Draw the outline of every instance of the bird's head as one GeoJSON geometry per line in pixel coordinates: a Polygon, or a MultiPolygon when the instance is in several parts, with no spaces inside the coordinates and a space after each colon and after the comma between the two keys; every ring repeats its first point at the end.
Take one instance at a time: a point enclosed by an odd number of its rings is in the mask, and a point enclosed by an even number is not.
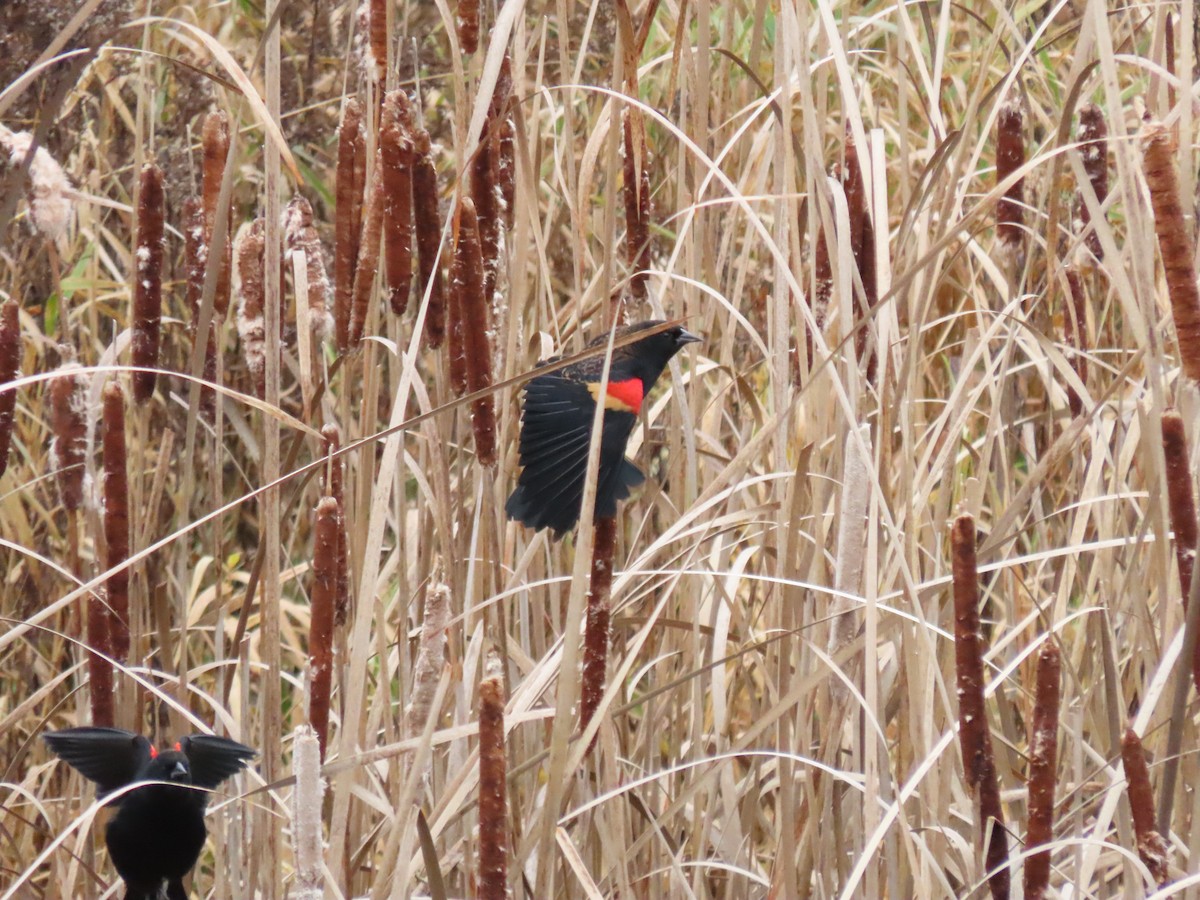
{"type": "MultiPolygon", "coordinates": [[[[631,376],[640,378],[648,392],[673,356],[689,343],[698,342],[702,339],[678,324],[664,330],[656,332],[614,351],[613,366],[621,371],[615,373],[621,376],[631,376]]],[[[617,339],[635,335],[640,332],[652,330],[665,324],[662,320],[647,320],[621,328],[616,332],[617,339]]],[[[593,344],[607,343],[607,334],[595,340],[593,344]]]]}
{"type": "Polygon", "coordinates": [[[184,785],[192,785],[192,774],[188,758],[183,752],[176,750],[158,751],[146,767],[142,777],[146,780],[161,781],[184,785]]]}

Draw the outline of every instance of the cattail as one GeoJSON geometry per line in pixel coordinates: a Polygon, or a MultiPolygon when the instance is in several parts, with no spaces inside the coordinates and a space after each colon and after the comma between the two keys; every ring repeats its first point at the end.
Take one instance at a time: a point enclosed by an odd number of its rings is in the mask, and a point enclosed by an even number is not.
{"type": "Polygon", "coordinates": [[[493,294],[499,268],[505,223],[503,192],[500,185],[500,134],[503,122],[508,118],[508,106],[512,88],[511,63],[507,54],[503,59],[489,106],[482,137],[470,165],[471,196],[476,208],[484,271],[484,295],[490,298],[493,294]]]}
{"type": "MultiPolygon", "coordinates": [[[[218,211],[218,203],[222,180],[230,149],[230,135],[227,115],[221,110],[215,110],[206,116],[202,130],[202,191],[205,225],[206,243],[211,250],[218,211]]],[[[230,231],[226,228],[225,240],[220,250],[220,266],[214,299],[215,321],[218,326],[223,323],[228,312],[231,292],[232,246],[230,231]]]]}
{"type": "Polygon", "coordinates": [[[509,112],[505,114],[499,124],[497,140],[498,156],[496,165],[497,177],[497,189],[501,197],[504,216],[504,228],[511,230],[514,222],[516,182],[515,127],[513,115],[509,112]]]}
{"type": "MultiPolygon", "coordinates": [[[[16,380],[20,374],[21,352],[19,306],[15,300],[10,299],[0,304],[0,385],[8,384],[16,380]]],[[[14,419],[17,394],[15,389],[0,390],[0,477],[6,472],[14,425],[14,419]]]]}
{"type": "Polygon", "coordinates": [[[69,348],[64,350],[64,361],[58,370],[60,375],[49,382],[51,430],[54,436],[50,448],[50,465],[56,476],[61,502],[66,510],[73,512],[81,508],[85,494],[85,472],[84,461],[87,436],[85,407],[86,379],[78,373],[78,365],[74,362],[73,353],[69,348]]]}
{"type": "Polygon", "coordinates": [[[498,662],[493,658],[487,665],[488,674],[480,684],[479,757],[479,864],[478,895],[481,900],[504,900],[508,897],[507,878],[508,843],[507,832],[507,772],[505,747],[504,690],[498,662]]]}
{"type": "Polygon", "coordinates": [[[326,783],[320,774],[321,748],[317,734],[309,725],[300,725],[294,729],[292,764],[296,785],[292,795],[291,806],[293,854],[295,861],[295,880],[290,896],[296,900],[321,900],[324,896],[322,810],[326,783]]]}
{"type": "Polygon", "coordinates": [[[383,199],[382,166],[377,152],[376,162],[364,211],[359,246],[360,252],[354,275],[352,290],[349,347],[355,347],[362,340],[370,308],[370,297],[378,267],[383,219],[383,199]]]}
{"type": "Polygon", "coordinates": [[[380,138],[383,186],[385,269],[390,305],[395,316],[402,315],[406,309],[411,288],[413,269],[413,170],[412,111],[410,102],[402,89],[388,93],[384,103],[380,138]]]}
{"type": "MultiPolygon", "coordinates": [[[[1066,272],[1070,297],[1070,305],[1064,316],[1064,336],[1070,348],[1068,356],[1072,368],[1081,381],[1086,384],[1087,376],[1087,360],[1088,342],[1086,324],[1086,297],[1079,271],[1073,267],[1067,267],[1066,272]]],[[[1082,399],[1072,385],[1068,387],[1068,403],[1073,418],[1082,414],[1082,399]]]]}
{"type": "MultiPolygon", "coordinates": [[[[106,567],[110,569],[125,563],[129,556],[130,530],[128,501],[127,453],[125,431],[125,396],[118,382],[109,382],[102,391],[103,501],[103,523],[106,546],[106,567]]],[[[125,568],[107,578],[106,587],[108,603],[110,639],[114,658],[120,662],[128,661],[130,645],[129,592],[129,570],[125,568]]]]}
{"type": "Polygon", "coordinates": [[[1151,123],[1145,127],[1143,135],[1145,173],[1153,208],[1155,224],[1176,331],[1180,358],[1185,375],[1194,381],[1200,380],[1200,294],[1197,287],[1191,226],[1185,222],[1181,205],[1178,177],[1173,156],[1175,145],[1170,132],[1160,123],[1151,123]]]}
{"type": "Polygon", "coordinates": [[[874,384],[876,380],[878,358],[873,337],[874,331],[870,317],[878,299],[877,274],[873,224],[870,218],[866,217],[863,223],[863,246],[858,264],[860,279],[863,289],[861,304],[860,317],[856,322],[855,340],[857,357],[866,377],[868,383],[874,384]]]}
{"type": "Polygon", "coordinates": [[[957,694],[959,699],[959,734],[966,780],[969,789],[978,796],[980,836],[988,841],[985,856],[993,898],[1008,898],[1010,889],[1007,838],[984,696],[984,641],[980,625],[975,522],[969,514],[955,519],[951,533],[952,573],[955,614],[955,639],[957,694]]]}
{"type": "MultiPolygon", "coordinates": [[[[1025,164],[1025,147],[1023,133],[1023,113],[1018,99],[1013,99],[1004,103],[999,110],[997,126],[996,171],[997,184],[1001,183],[1025,164]]],[[[1023,242],[1022,229],[1024,214],[1023,178],[1018,180],[1007,189],[997,205],[997,237],[1003,251],[1013,254],[1018,252],[1023,242]]]]}
{"type": "MultiPolygon", "coordinates": [[[[474,393],[485,390],[492,385],[492,350],[490,338],[490,306],[484,293],[483,268],[475,207],[469,197],[461,200],[460,217],[451,281],[452,307],[456,312],[467,392],[474,393]]],[[[496,463],[494,397],[489,393],[472,401],[472,417],[478,461],[485,466],[492,466],[496,463]]],[[[455,336],[452,331],[452,366],[455,353],[453,344],[455,336]]]]}
{"type": "MultiPolygon", "coordinates": [[[[1109,187],[1107,149],[1107,127],[1103,112],[1096,104],[1088,104],[1081,109],[1077,140],[1082,145],[1080,149],[1083,168],[1090,182],[1098,203],[1103,205],[1107,198],[1109,187]]],[[[1103,260],[1103,249],[1097,232],[1094,228],[1087,235],[1085,244],[1096,260],[1103,260]]],[[[1084,229],[1091,221],[1089,209],[1082,196],[1077,195],[1076,202],[1077,217],[1084,229]]]]}
{"type": "Polygon", "coordinates": [[[623,183],[626,226],[626,254],[630,271],[630,292],[637,301],[645,301],[648,294],[647,284],[651,250],[650,235],[650,208],[649,156],[645,136],[644,124],[639,109],[628,108],[624,110],[623,146],[623,183]]]}
{"type": "MultiPolygon", "coordinates": [[[[1049,844],[1053,837],[1054,794],[1057,763],[1057,740],[1061,674],[1061,656],[1057,644],[1047,640],[1039,653],[1036,677],[1036,686],[1029,751],[1027,849],[1049,844]]],[[[1024,895],[1027,900],[1042,900],[1049,883],[1051,853],[1048,849],[1028,855],[1024,870],[1024,895]]]]}
{"type": "MultiPolygon", "coordinates": [[[[137,226],[136,268],[133,303],[131,357],[133,365],[141,369],[154,369],[158,367],[163,251],[164,209],[163,174],[159,166],[150,163],[141,171],[137,226]]],[[[144,403],[153,395],[156,374],[152,371],[137,371],[131,375],[135,402],[144,403]]]]}
{"type": "MultiPolygon", "coordinates": [[[[1165,473],[1170,524],[1174,534],[1177,563],[1183,601],[1185,608],[1188,600],[1197,547],[1200,542],[1196,507],[1194,499],[1185,427],[1182,417],[1176,410],[1168,410],[1163,414],[1161,427],[1165,464],[1165,473]]],[[[1200,644],[1193,654],[1192,667],[1194,681],[1200,691],[1200,644]]]]}
{"type": "Polygon", "coordinates": [[[86,638],[88,649],[87,665],[89,677],[90,701],[93,727],[112,727],[114,723],[113,669],[110,660],[113,656],[110,628],[111,616],[103,596],[92,591],[88,596],[86,607],[86,638]]]}
{"type": "Polygon", "coordinates": [[[446,325],[446,299],[442,273],[438,261],[442,224],[439,210],[437,177],[429,134],[423,125],[414,117],[414,164],[413,181],[414,223],[418,257],[421,291],[429,294],[424,333],[430,349],[440,347],[445,337],[446,325]]]}
{"type": "Polygon", "coordinates": [[[324,494],[337,500],[338,508],[337,578],[335,613],[335,625],[340,626],[345,624],[349,615],[351,583],[349,572],[348,547],[343,480],[343,467],[342,458],[336,455],[340,447],[340,432],[336,425],[328,424],[321,429],[324,442],[324,452],[328,459],[328,467],[322,478],[322,489],[324,494]]]}
{"type": "Polygon", "coordinates": [[[849,121],[844,129],[844,166],[842,172],[842,182],[847,204],[850,229],[849,240],[855,265],[861,268],[863,255],[866,248],[866,229],[869,223],[865,181],[860,164],[858,152],[849,121]]]}
{"type": "Polygon", "coordinates": [[[358,254],[361,201],[361,194],[358,190],[360,179],[359,171],[365,168],[365,137],[363,129],[363,110],[357,98],[351,96],[345,103],[338,135],[338,151],[335,192],[336,200],[334,268],[335,291],[334,312],[337,350],[344,353],[348,351],[350,344],[352,293],[358,254]]]}
{"type": "Polygon", "coordinates": [[[369,11],[369,59],[372,64],[371,77],[378,82],[383,82],[387,70],[388,56],[387,0],[370,0],[369,11]]]}
{"type": "Polygon", "coordinates": [[[311,595],[309,643],[309,671],[310,679],[309,722],[317,733],[323,758],[327,742],[333,661],[332,644],[337,588],[337,557],[339,509],[335,498],[326,496],[321,499],[316,509],[313,560],[313,583],[311,595]]]}
{"type": "Polygon", "coordinates": [[[423,733],[432,710],[432,705],[445,662],[445,649],[447,644],[446,629],[450,616],[450,587],[439,580],[435,580],[426,590],[424,605],[424,615],[417,657],[413,668],[411,698],[405,714],[407,732],[411,737],[423,733]]]}
{"type": "Polygon", "coordinates": [[[285,214],[285,239],[287,250],[285,262],[290,261],[291,252],[300,251],[304,253],[308,290],[309,329],[316,340],[321,341],[332,335],[333,324],[329,309],[330,285],[326,267],[323,247],[317,231],[313,224],[313,212],[308,200],[298,195],[290,201],[285,214]]]}
{"type": "Polygon", "coordinates": [[[1137,734],[1131,728],[1126,730],[1121,743],[1121,754],[1127,782],[1127,790],[1139,856],[1159,886],[1165,885],[1169,877],[1169,845],[1157,829],[1155,815],[1152,790],[1143,746],[1137,734]]]}
{"type": "Polygon", "coordinates": [[[459,0],[456,12],[456,26],[460,47],[465,54],[474,54],[478,48],[480,29],[480,5],[479,0],[459,0]]]}
{"type": "MultiPolygon", "coordinates": [[[[74,210],[67,196],[72,186],[62,168],[44,147],[38,145],[28,166],[27,175],[29,184],[27,194],[30,222],[36,231],[51,240],[57,240],[65,233],[74,210]]],[[[33,135],[27,132],[13,132],[0,124],[0,151],[7,155],[9,166],[18,170],[25,167],[28,155],[33,144],[33,135]]]]}
{"type": "MultiPolygon", "coordinates": [[[[610,515],[595,518],[593,555],[587,598],[587,608],[581,680],[580,711],[580,731],[585,730],[598,709],[605,690],[607,662],[609,649],[611,612],[610,599],[616,536],[616,519],[610,515]]],[[[594,737],[589,751],[596,742],[594,737]]]]}
{"type": "MultiPolygon", "coordinates": [[[[184,244],[186,287],[186,299],[192,315],[190,326],[194,341],[205,341],[204,367],[202,375],[204,382],[213,383],[216,378],[216,355],[217,351],[215,315],[211,321],[207,336],[198,334],[200,312],[208,255],[208,242],[205,230],[202,202],[196,198],[189,198],[182,204],[182,214],[184,225],[184,244]]],[[[212,388],[205,387],[201,393],[201,410],[210,415],[216,398],[212,388]]]]}
{"type": "Polygon", "coordinates": [[[265,222],[261,217],[240,232],[237,246],[238,300],[236,322],[245,360],[256,395],[260,398],[265,397],[265,375],[266,349],[264,311],[265,286],[264,280],[265,222]]]}
{"type": "MultiPolygon", "coordinates": [[[[828,249],[826,232],[823,226],[819,226],[816,243],[813,249],[813,291],[810,305],[817,333],[823,331],[832,295],[833,280],[831,260],[828,249]]],[[[804,330],[807,359],[807,364],[811,367],[813,363],[815,345],[813,332],[809,327],[806,320],[802,319],[801,326],[804,330]]],[[[798,354],[793,350],[792,357],[792,370],[793,382],[797,388],[803,386],[803,375],[798,354]]],[[[832,176],[837,177],[836,167],[832,176]]]]}

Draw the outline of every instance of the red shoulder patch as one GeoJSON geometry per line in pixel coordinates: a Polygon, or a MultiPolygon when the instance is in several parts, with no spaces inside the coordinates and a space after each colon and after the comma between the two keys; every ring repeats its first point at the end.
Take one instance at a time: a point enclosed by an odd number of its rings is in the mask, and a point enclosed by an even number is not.
{"type": "MultiPolygon", "coordinates": [[[[641,379],[635,377],[622,381],[610,381],[607,387],[608,398],[627,408],[635,414],[639,412],[644,398],[644,388],[641,379]]],[[[605,408],[612,408],[607,402],[605,408]]]]}
{"type": "Polygon", "coordinates": [[[158,753],[157,749],[151,744],[150,751],[150,758],[153,759],[157,758],[158,753]]]}

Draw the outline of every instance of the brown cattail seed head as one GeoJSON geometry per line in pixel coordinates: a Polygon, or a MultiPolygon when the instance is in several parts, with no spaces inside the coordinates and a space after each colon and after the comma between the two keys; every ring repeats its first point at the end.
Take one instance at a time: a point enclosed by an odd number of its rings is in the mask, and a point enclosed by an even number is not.
{"type": "Polygon", "coordinates": [[[373,64],[371,74],[372,78],[377,81],[382,81],[387,70],[388,54],[387,0],[369,0],[369,41],[370,59],[373,64]]]}
{"type": "MultiPolygon", "coordinates": [[[[1080,151],[1084,170],[1099,203],[1103,204],[1107,198],[1109,189],[1107,147],[1107,127],[1103,112],[1096,104],[1088,104],[1081,109],[1077,139],[1081,145],[1080,151]]],[[[1086,236],[1086,247],[1098,261],[1103,259],[1103,249],[1097,233],[1094,229],[1086,236]]],[[[1086,227],[1091,219],[1089,209],[1083,197],[1079,196],[1076,204],[1077,214],[1082,226],[1086,227]]]]}
{"type": "Polygon", "coordinates": [[[81,508],[85,494],[85,473],[84,460],[86,445],[86,419],[85,406],[86,380],[78,372],[78,366],[73,360],[73,350],[65,353],[72,358],[59,367],[60,376],[49,382],[51,417],[51,429],[54,436],[50,448],[50,465],[56,476],[61,501],[68,511],[75,511],[81,508]]]}
{"type": "MultiPolygon", "coordinates": [[[[105,386],[102,394],[103,496],[104,500],[103,521],[106,545],[106,568],[111,569],[125,562],[129,557],[130,533],[128,497],[127,454],[125,432],[125,396],[118,382],[111,382],[105,386]]],[[[128,659],[130,644],[129,603],[129,572],[126,568],[108,577],[106,584],[110,619],[109,626],[113,657],[122,663],[128,659]]]]}
{"type": "Polygon", "coordinates": [[[441,268],[438,264],[439,248],[441,241],[442,222],[439,209],[437,176],[429,133],[421,123],[414,119],[414,166],[413,179],[414,225],[418,256],[421,289],[423,294],[428,293],[429,297],[425,320],[425,337],[431,349],[440,347],[445,337],[446,325],[446,293],[441,268]]]}
{"type": "Polygon", "coordinates": [[[339,512],[337,557],[337,586],[335,616],[335,625],[345,625],[349,615],[351,585],[349,572],[348,547],[343,480],[343,467],[342,458],[336,455],[340,445],[340,432],[336,425],[328,424],[321,429],[324,443],[323,451],[329,458],[327,470],[322,473],[322,492],[337,501],[339,512]]]}
{"type": "Polygon", "coordinates": [[[1143,135],[1145,174],[1151,197],[1155,224],[1176,331],[1179,354],[1184,374],[1194,381],[1200,381],[1200,294],[1197,289],[1192,232],[1184,219],[1174,155],[1174,141],[1169,130],[1158,122],[1146,125],[1143,135]]]}
{"type": "Polygon", "coordinates": [[[650,202],[649,159],[644,126],[640,111],[631,108],[625,110],[623,134],[624,147],[623,162],[623,184],[626,225],[626,254],[631,273],[630,290],[635,300],[644,301],[647,296],[647,270],[651,264],[650,223],[651,211],[650,202]]]}
{"type": "Polygon", "coordinates": [[[313,224],[313,212],[310,204],[304,197],[296,196],[290,202],[285,213],[285,238],[287,250],[285,261],[290,263],[291,254],[297,250],[304,253],[308,287],[309,328],[314,338],[319,342],[333,334],[333,321],[329,311],[330,293],[331,289],[326,267],[323,246],[317,231],[313,224]]]}
{"type": "MultiPolygon", "coordinates": [[[[221,110],[215,110],[206,116],[202,130],[203,165],[202,170],[202,189],[206,242],[211,252],[218,211],[219,196],[224,170],[230,150],[230,134],[227,115],[221,110]]],[[[232,244],[230,230],[226,228],[225,240],[220,250],[220,267],[214,299],[214,316],[218,325],[224,322],[229,307],[231,278],[232,244]]]]}
{"type": "Polygon", "coordinates": [[[588,594],[583,660],[581,672],[580,718],[580,730],[586,729],[599,706],[604,693],[610,637],[611,606],[610,602],[616,531],[616,518],[611,516],[603,516],[595,519],[593,554],[588,594]]]}
{"type": "Polygon", "coordinates": [[[317,505],[314,535],[313,577],[309,642],[310,684],[309,722],[317,733],[324,754],[327,740],[333,661],[332,641],[336,601],[338,528],[340,513],[336,499],[326,496],[317,505]]]}
{"type": "Polygon", "coordinates": [[[383,192],[381,154],[376,152],[376,162],[367,196],[359,242],[359,256],[356,267],[352,289],[349,346],[354,348],[362,340],[370,312],[370,299],[379,262],[383,217],[383,192]]]}
{"type": "Polygon", "coordinates": [[[265,221],[260,217],[240,233],[237,250],[237,267],[239,279],[236,323],[244,356],[256,396],[262,398],[265,394],[265,374],[266,348],[264,314],[264,277],[265,221]]]}
{"type": "MultiPolygon", "coordinates": [[[[204,381],[211,383],[216,380],[216,357],[217,351],[215,314],[211,321],[207,336],[198,333],[199,321],[208,254],[208,240],[205,228],[202,201],[197,198],[188,198],[182,205],[185,244],[186,299],[192,315],[190,327],[194,341],[205,341],[204,365],[202,375],[204,381]]],[[[211,388],[204,388],[201,395],[201,407],[210,413],[215,402],[215,393],[211,388]]]]}
{"type": "Polygon", "coordinates": [[[365,136],[363,128],[363,109],[356,97],[349,97],[345,104],[338,136],[338,151],[335,193],[336,202],[335,213],[334,288],[335,293],[334,314],[337,350],[345,353],[350,346],[352,291],[359,250],[362,172],[365,168],[365,136]]]}
{"type": "MultiPolygon", "coordinates": [[[[471,393],[487,390],[492,384],[492,351],[490,335],[491,324],[490,305],[485,294],[482,257],[475,206],[469,198],[463,198],[452,275],[453,302],[459,315],[467,390],[471,393]]],[[[491,466],[496,462],[494,397],[486,393],[472,402],[472,414],[477,456],[482,465],[491,466]]]]}
{"type": "MultiPolygon", "coordinates": [[[[163,172],[157,165],[149,164],[142,169],[139,192],[132,327],[131,358],[134,366],[143,369],[157,369],[160,335],[164,218],[163,172]]],[[[139,371],[132,374],[134,400],[144,404],[153,394],[156,376],[153,371],[139,371]]]]}
{"type": "MultiPolygon", "coordinates": [[[[1056,643],[1049,639],[1043,646],[1038,658],[1035,695],[1029,751],[1027,848],[1033,848],[1049,843],[1053,837],[1054,800],[1057,759],[1057,740],[1061,674],[1061,655],[1056,643]]],[[[1030,855],[1026,860],[1024,874],[1026,900],[1038,900],[1043,897],[1049,882],[1051,854],[1048,849],[1030,855]]]]}
{"type": "Polygon", "coordinates": [[[413,275],[413,171],[412,113],[411,103],[402,90],[390,91],[384,102],[380,137],[383,187],[385,272],[391,309],[395,315],[402,315],[407,306],[413,275]]]}
{"type": "MultiPolygon", "coordinates": [[[[0,385],[8,384],[16,380],[20,374],[21,350],[19,312],[19,307],[16,301],[10,299],[0,305],[0,385]]],[[[7,469],[14,424],[14,418],[17,394],[15,389],[0,391],[0,477],[7,469]]]]}
{"type": "Polygon", "coordinates": [[[1122,739],[1121,750],[1127,785],[1127,790],[1139,855],[1157,883],[1162,886],[1168,879],[1170,852],[1167,842],[1158,831],[1155,821],[1153,793],[1143,746],[1137,734],[1131,729],[1127,729],[1122,739]]]}
{"type": "MultiPolygon", "coordinates": [[[[1082,280],[1078,271],[1073,267],[1067,267],[1066,274],[1069,290],[1069,306],[1064,315],[1064,334],[1067,343],[1070,347],[1069,360],[1079,379],[1086,384],[1087,378],[1087,366],[1088,336],[1086,322],[1086,296],[1082,280]]],[[[1068,402],[1073,417],[1078,417],[1082,412],[1082,400],[1073,387],[1068,387],[1068,402]]]]}
{"type": "Polygon", "coordinates": [[[480,30],[480,5],[479,0],[459,0],[456,13],[456,24],[459,41],[462,51],[467,54],[474,54],[478,49],[480,30]]]}
{"type": "MultiPolygon", "coordinates": [[[[1025,164],[1026,153],[1023,131],[1023,113],[1018,100],[1014,99],[1006,102],[999,110],[997,130],[996,169],[997,183],[1001,183],[1025,164]]],[[[1023,177],[1007,189],[997,205],[997,239],[1011,251],[1017,250],[1023,242],[1022,228],[1024,216],[1024,206],[1023,177]]]]}
{"type": "Polygon", "coordinates": [[[507,896],[507,860],[508,856],[507,819],[507,776],[504,717],[504,691],[501,674],[490,674],[480,683],[479,760],[479,897],[483,900],[505,900],[507,896]]]}

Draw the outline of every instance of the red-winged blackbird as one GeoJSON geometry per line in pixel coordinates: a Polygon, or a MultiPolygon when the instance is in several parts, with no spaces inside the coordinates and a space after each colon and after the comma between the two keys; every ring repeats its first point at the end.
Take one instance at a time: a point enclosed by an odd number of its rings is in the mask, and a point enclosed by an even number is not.
{"type": "Polygon", "coordinates": [[[106,827],[106,842],[114,865],[126,884],[125,900],[158,900],[165,880],[167,900],[188,900],[182,880],[197,862],[206,837],[204,814],[210,791],[243,768],[257,751],[227,738],[198,734],[183,738],[170,750],[157,751],[147,738],[121,729],[102,727],[79,727],[42,735],[51,751],[97,785],[100,798],[138,781],[157,781],[169,784],[150,784],[130,790],[114,801],[117,811],[106,827]]]}
{"type": "MultiPolygon", "coordinates": [[[[506,503],[507,516],[535,529],[551,528],[557,538],[575,526],[580,516],[593,419],[605,360],[600,354],[551,373],[535,376],[525,387],[519,450],[521,470],[517,486],[506,503]]],[[[678,325],[613,351],[607,388],[600,449],[595,515],[602,518],[615,515],[617,501],[628,498],[630,489],[644,482],[645,475],[623,456],[644,399],[671,358],[686,344],[701,340],[678,325]]],[[[645,321],[617,330],[617,338],[665,324],[660,321],[645,321]]],[[[589,342],[589,347],[607,345],[607,333],[589,342]]],[[[555,357],[538,364],[549,365],[561,357],[555,357]]]]}

